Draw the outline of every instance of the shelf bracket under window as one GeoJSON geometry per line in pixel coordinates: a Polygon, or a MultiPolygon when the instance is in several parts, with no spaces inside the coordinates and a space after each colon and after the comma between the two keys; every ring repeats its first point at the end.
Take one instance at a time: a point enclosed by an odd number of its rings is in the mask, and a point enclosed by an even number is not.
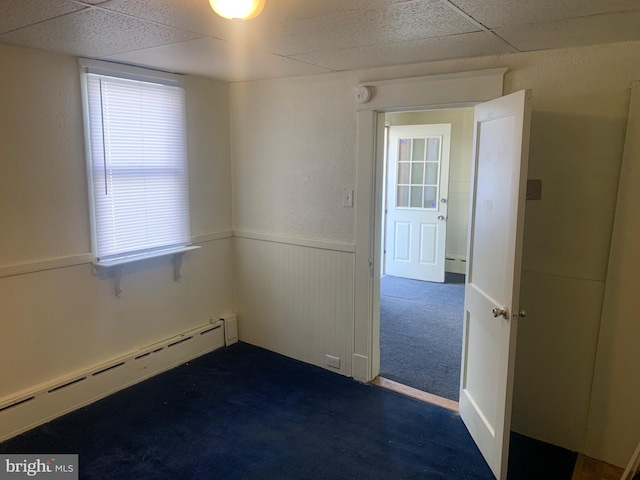
{"type": "Polygon", "coordinates": [[[121,283],[124,271],[124,265],[120,265],[116,267],[115,267],[113,271],[114,286],[115,292],[116,297],[120,298],[121,296],[122,291],[121,287],[121,283]]]}
{"type": "Polygon", "coordinates": [[[172,255],[174,267],[174,280],[179,283],[182,277],[181,271],[185,252],[201,248],[198,246],[188,245],[190,246],[177,247],[120,258],[94,262],[93,267],[95,273],[98,274],[102,271],[110,272],[114,282],[114,289],[116,297],[120,298],[122,293],[122,289],[121,285],[124,272],[124,268],[126,264],[159,257],[172,255]]]}
{"type": "Polygon", "coordinates": [[[181,274],[181,270],[183,262],[183,260],[185,252],[179,252],[181,253],[176,253],[174,256],[174,278],[175,282],[180,282],[182,277],[181,274]]]}

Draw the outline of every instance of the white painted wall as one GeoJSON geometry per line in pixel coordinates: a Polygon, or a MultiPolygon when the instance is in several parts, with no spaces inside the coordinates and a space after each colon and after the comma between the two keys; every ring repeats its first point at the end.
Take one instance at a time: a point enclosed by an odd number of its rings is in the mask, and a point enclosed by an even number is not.
{"type": "Polygon", "coordinates": [[[355,208],[343,207],[342,190],[355,188],[355,173],[353,166],[355,155],[355,111],[348,96],[349,108],[345,108],[345,99],[336,92],[350,92],[351,84],[347,77],[333,76],[231,85],[231,128],[232,140],[234,229],[238,231],[279,236],[288,246],[268,240],[259,242],[235,238],[236,305],[240,339],[315,365],[325,367],[325,354],[341,357],[341,373],[351,375],[353,324],[353,281],[333,282],[325,264],[339,259],[342,267],[353,264],[353,254],[323,250],[296,244],[299,238],[354,247],[355,208]],[[332,299],[347,295],[348,302],[333,306],[332,299]]]}
{"type": "MultiPolygon", "coordinates": [[[[600,323],[631,82],[640,78],[640,42],[439,62],[302,78],[225,85],[196,78],[187,79],[188,120],[193,233],[198,240],[231,228],[231,193],[228,118],[231,129],[233,164],[233,224],[239,230],[279,236],[266,242],[286,245],[286,255],[307,255],[325,241],[340,244],[348,250],[355,242],[355,209],[342,207],[342,189],[354,187],[356,179],[356,121],[353,85],[369,81],[508,66],[505,93],[527,88],[534,90],[529,177],[543,179],[543,200],[529,203],[527,211],[522,300],[530,315],[521,324],[518,345],[513,426],[519,432],[576,450],[584,450],[594,368],[600,323]]],[[[161,259],[131,267],[123,282],[123,298],[115,298],[111,281],[92,276],[89,264],[0,278],[0,397],[204,323],[211,316],[232,310],[232,242],[228,239],[202,243],[204,248],[186,257],[182,284],[173,283],[171,263],[161,259]]],[[[74,58],[0,45],[0,133],[0,268],[80,255],[90,252],[78,69],[74,58]]],[[[247,261],[250,239],[237,240],[233,258],[242,280],[237,281],[240,339],[257,339],[285,354],[319,364],[318,353],[331,348],[349,354],[354,319],[345,317],[353,287],[346,282],[329,282],[322,293],[301,299],[297,310],[286,307],[288,286],[297,285],[295,269],[276,264],[247,261]],[[329,298],[347,299],[335,316],[299,316],[300,309],[329,298]],[[261,286],[269,289],[269,315],[261,314],[259,298],[248,295],[251,279],[263,279],[261,286]],[[272,312],[282,312],[274,323],[272,312]],[[267,336],[258,333],[272,327],[267,336]]],[[[640,426],[611,407],[620,399],[624,376],[599,367],[594,395],[606,399],[590,408],[608,408],[591,418],[612,437],[621,426],[639,431],[640,426]]],[[[604,336],[613,342],[608,349],[622,348],[625,361],[638,365],[640,351],[611,335],[619,318],[605,318],[604,336]]],[[[303,279],[326,278],[324,261],[304,263],[303,279]]],[[[588,453],[615,463],[620,462],[598,443],[588,453]]],[[[615,247],[616,254],[626,259],[628,248],[624,242],[615,247]]]]}
{"type": "MultiPolygon", "coordinates": [[[[356,128],[353,86],[370,81],[509,66],[505,79],[505,94],[525,88],[533,89],[531,143],[529,177],[543,179],[543,200],[528,204],[525,232],[522,302],[530,314],[520,325],[513,410],[513,427],[519,432],[575,450],[584,449],[602,303],[631,82],[640,77],[640,42],[459,60],[342,73],[302,78],[231,84],[231,117],[234,182],[234,223],[239,229],[316,240],[353,243],[353,211],[340,206],[341,189],[351,187],[356,177],[356,128]]],[[[277,330],[279,351],[292,356],[301,349],[300,341],[312,346],[328,333],[307,327],[300,335],[291,336],[284,330],[277,330]]],[[[257,329],[264,322],[257,307],[243,306],[246,312],[254,312],[251,319],[238,318],[257,329]]],[[[349,326],[328,335],[338,337],[348,335],[349,326]]],[[[252,265],[244,265],[246,276],[252,276],[252,265]]],[[[602,450],[592,454],[611,460],[602,450]]]]}
{"type": "Polygon", "coordinates": [[[342,207],[342,191],[355,188],[355,172],[353,165],[355,154],[355,110],[352,103],[352,80],[348,77],[341,75],[292,79],[283,81],[231,84],[231,122],[233,166],[233,194],[234,226],[237,230],[258,232],[341,243],[354,243],[355,209],[342,207]]]}
{"type": "Polygon", "coordinates": [[[466,259],[466,253],[471,173],[471,161],[473,141],[473,108],[461,108],[414,112],[390,113],[385,116],[389,126],[451,123],[451,142],[448,207],[446,250],[445,256],[456,260],[446,262],[446,271],[465,274],[465,263],[460,261],[466,259]]]}
{"type": "Polygon", "coordinates": [[[231,230],[231,205],[228,84],[186,77],[188,137],[192,233],[203,247],[186,255],[180,284],[173,280],[173,265],[167,257],[126,266],[122,298],[115,298],[113,281],[93,275],[88,263],[14,276],[2,276],[18,267],[57,258],[82,258],[91,251],[78,60],[72,57],[0,45],[0,106],[0,327],[0,399],[36,385],[207,323],[212,316],[232,311],[232,238],[208,241],[211,233],[231,230]]]}
{"type": "Polygon", "coordinates": [[[636,83],[633,89],[618,196],[610,256],[605,289],[602,319],[600,329],[586,447],[587,455],[604,455],[618,465],[626,465],[631,459],[634,447],[640,442],[640,330],[640,316],[638,312],[638,293],[640,289],[640,215],[637,210],[640,205],[640,83],[636,83]]]}

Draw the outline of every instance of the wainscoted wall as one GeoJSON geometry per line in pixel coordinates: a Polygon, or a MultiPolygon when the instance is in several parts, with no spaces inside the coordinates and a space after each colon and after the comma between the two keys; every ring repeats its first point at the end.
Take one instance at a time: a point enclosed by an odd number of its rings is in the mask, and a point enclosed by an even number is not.
{"type": "Polygon", "coordinates": [[[199,327],[233,309],[232,284],[231,172],[230,158],[228,84],[184,76],[186,95],[192,237],[202,248],[186,254],[182,267],[182,280],[176,283],[171,256],[126,265],[122,284],[122,298],[114,296],[114,282],[108,275],[95,276],[90,263],[90,227],[86,177],[79,67],[75,57],[0,45],[0,199],[0,407],[23,392],[159,341],[199,327]]]}
{"type": "Polygon", "coordinates": [[[127,265],[123,277],[121,298],[115,297],[113,280],[108,276],[94,276],[90,263],[0,278],[0,304],[2,308],[2,322],[0,376],[0,403],[17,392],[55,379],[88,366],[102,362],[207,323],[214,316],[219,316],[232,311],[232,288],[227,279],[231,274],[231,238],[201,243],[202,248],[186,254],[183,262],[181,282],[175,282],[173,262],[170,256],[127,265]]]}
{"type": "MultiPolygon", "coordinates": [[[[596,351],[598,347],[604,289],[616,201],[631,83],[640,77],[640,41],[616,44],[417,64],[299,78],[237,83],[230,86],[233,171],[234,225],[236,229],[335,242],[356,243],[354,210],[341,207],[341,193],[344,188],[353,188],[358,176],[356,161],[358,149],[369,146],[358,145],[353,86],[373,81],[506,67],[504,94],[523,89],[532,89],[532,114],[529,177],[543,180],[542,200],[527,204],[523,260],[522,306],[530,312],[519,327],[513,406],[513,428],[520,433],[580,451],[589,437],[587,410],[602,407],[591,403],[596,351]]],[[[251,331],[270,331],[270,342],[299,356],[315,349],[314,340],[329,333],[291,337],[285,327],[295,321],[295,316],[275,322],[270,314],[263,325],[252,324],[251,331]]],[[[620,462],[602,448],[590,450],[592,455],[611,462],[620,462]]],[[[638,362],[640,349],[631,350],[624,344],[631,361],[638,362]]],[[[615,377],[613,373],[604,371],[599,389],[615,377]]],[[[612,394],[606,403],[613,406],[619,394],[612,394]]],[[[624,423],[624,416],[608,410],[617,420],[624,423]]],[[[251,322],[261,322],[263,317],[251,315],[251,322]]],[[[318,322],[315,327],[330,328],[318,322]]]]}
{"type": "MultiPolygon", "coordinates": [[[[579,451],[589,444],[589,455],[619,464],[633,446],[628,439],[614,453],[598,439],[624,438],[618,430],[638,431],[638,419],[629,417],[626,382],[634,380],[632,368],[611,369],[623,364],[638,365],[640,352],[633,343],[635,328],[630,322],[638,274],[619,265],[607,273],[631,83],[640,77],[640,41],[618,44],[428,63],[299,78],[228,84],[186,76],[192,234],[204,248],[186,255],[181,284],[173,281],[173,266],[166,258],[145,262],[129,269],[123,280],[123,297],[115,298],[111,279],[93,276],[87,260],[90,238],[78,65],[74,57],[0,45],[0,268],[7,276],[0,278],[0,398],[5,399],[20,391],[200,325],[211,317],[234,309],[233,278],[241,339],[323,367],[326,353],[341,358],[340,374],[352,375],[354,284],[355,209],[343,206],[342,191],[356,186],[357,126],[353,86],[368,81],[506,67],[505,94],[527,87],[534,91],[529,176],[543,180],[543,199],[527,206],[522,297],[529,314],[519,330],[514,399],[514,428],[519,432],[579,451]],[[619,300],[616,274],[630,287],[619,300]],[[238,231],[238,238],[217,238],[216,232],[238,231]]],[[[631,197],[618,223],[612,258],[623,263],[631,258],[636,231],[622,230],[636,197],[631,197]]]]}
{"type": "Polygon", "coordinates": [[[234,255],[236,294],[236,312],[238,316],[239,336],[241,340],[291,357],[347,375],[351,375],[351,360],[353,348],[354,246],[313,242],[306,242],[295,239],[237,232],[234,241],[234,255]],[[325,366],[326,354],[340,358],[340,369],[325,366]]]}

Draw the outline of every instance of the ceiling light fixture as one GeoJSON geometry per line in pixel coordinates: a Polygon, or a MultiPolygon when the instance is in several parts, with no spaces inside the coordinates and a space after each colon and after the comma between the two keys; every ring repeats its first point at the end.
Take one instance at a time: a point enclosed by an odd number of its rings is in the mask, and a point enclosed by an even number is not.
{"type": "Polygon", "coordinates": [[[253,18],[259,15],[262,11],[267,0],[208,0],[213,10],[219,15],[228,19],[241,19],[245,20],[253,18]]]}

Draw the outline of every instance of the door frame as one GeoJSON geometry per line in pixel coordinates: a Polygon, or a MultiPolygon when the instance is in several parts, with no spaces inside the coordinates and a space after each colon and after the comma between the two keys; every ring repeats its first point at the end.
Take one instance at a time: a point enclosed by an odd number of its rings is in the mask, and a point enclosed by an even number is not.
{"type": "Polygon", "coordinates": [[[358,87],[367,87],[372,95],[368,103],[357,103],[357,174],[355,204],[356,208],[356,243],[354,299],[354,323],[352,375],[357,381],[368,382],[380,373],[380,319],[379,310],[380,294],[382,214],[383,177],[384,113],[394,112],[466,107],[502,96],[504,79],[507,68],[496,69],[361,83],[358,87]]]}

